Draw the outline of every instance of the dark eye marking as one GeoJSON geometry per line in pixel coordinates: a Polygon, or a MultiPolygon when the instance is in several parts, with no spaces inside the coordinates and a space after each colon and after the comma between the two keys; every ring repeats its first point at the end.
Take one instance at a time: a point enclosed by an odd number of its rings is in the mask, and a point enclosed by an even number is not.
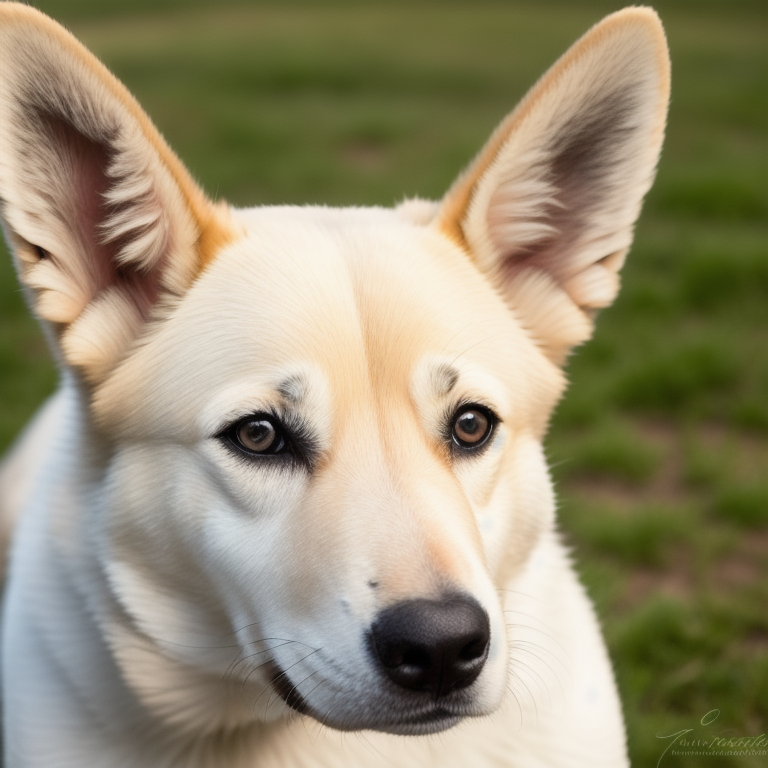
{"type": "Polygon", "coordinates": [[[453,414],[450,420],[449,429],[453,449],[462,454],[469,454],[478,451],[487,444],[499,421],[498,417],[488,407],[474,403],[468,403],[460,406],[453,414]]]}
{"type": "Polygon", "coordinates": [[[311,470],[317,458],[317,440],[300,420],[288,417],[284,419],[273,413],[258,412],[242,418],[224,428],[216,437],[231,451],[245,460],[254,461],[278,461],[301,465],[311,470]]]}

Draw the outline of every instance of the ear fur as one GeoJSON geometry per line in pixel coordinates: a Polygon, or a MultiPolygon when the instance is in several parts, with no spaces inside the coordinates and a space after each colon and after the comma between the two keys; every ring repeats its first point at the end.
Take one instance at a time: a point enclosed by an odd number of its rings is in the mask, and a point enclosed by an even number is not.
{"type": "Polygon", "coordinates": [[[139,333],[153,307],[164,297],[183,294],[205,263],[234,233],[225,210],[208,201],[127,90],[72,36],[46,16],[24,5],[0,3],[0,211],[22,282],[39,317],[52,325],[63,361],[94,382],[104,375],[139,333]]]}
{"type": "Polygon", "coordinates": [[[636,7],[613,13],[587,32],[543,77],[499,127],[480,154],[446,194],[434,224],[467,249],[477,266],[491,278],[520,320],[551,359],[560,365],[573,346],[590,338],[595,311],[612,303],[619,288],[618,274],[632,239],[632,232],[644,196],[652,184],[663,138],[669,94],[669,61],[663,28],[653,9],[636,7]]]}

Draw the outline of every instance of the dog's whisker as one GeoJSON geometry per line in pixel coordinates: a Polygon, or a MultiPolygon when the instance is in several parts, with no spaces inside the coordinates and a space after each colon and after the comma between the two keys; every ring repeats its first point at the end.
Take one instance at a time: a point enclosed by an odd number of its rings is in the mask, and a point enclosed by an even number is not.
{"type": "Polygon", "coordinates": [[[243,690],[244,690],[250,679],[253,674],[259,671],[259,670],[273,662],[271,655],[270,657],[260,663],[255,665],[251,667],[248,673],[242,681],[241,686],[243,690]]]}
{"type": "Polygon", "coordinates": [[[522,727],[523,716],[523,709],[520,701],[515,690],[514,689],[511,680],[506,687],[510,694],[513,698],[517,706],[519,712],[520,720],[520,727],[522,727]]]}
{"type": "MultiPolygon", "coordinates": [[[[234,678],[237,670],[241,665],[251,665],[251,660],[258,656],[268,653],[278,647],[282,647],[286,643],[283,644],[249,654],[245,654],[241,653],[230,665],[225,673],[234,678]]],[[[247,678],[241,682],[244,689],[247,680],[247,678]]]]}
{"type": "MultiPolygon", "coordinates": [[[[297,665],[303,662],[311,656],[318,652],[321,649],[315,649],[286,668],[281,670],[274,680],[284,677],[290,679],[287,673],[297,665]]],[[[264,688],[261,693],[257,696],[253,706],[255,707],[259,699],[263,694],[265,690],[272,689],[273,693],[275,692],[274,687],[271,683],[275,681],[270,681],[270,685],[264,688]]],[[[272,662],[272,659],[259,665],[246,676],[244,683],[249,679],[251,674],[266,664],[272,662]]],[[[271,693],[265,708],[265,717],[267,716],[267,712],[273,700],[271,693]]]]}
{"type": "MultiPolygon", "coordinates": [[[[561,657],[552,650],[543,645],[530,640],[514,638],[508,642],[509,648],[534,655],[536,655],[535,650],[546,654],[564,670],[562,671],[567,671],[568,667],[561,657]]],[[[542,657],[538,656],[536,658],[542,658],[542,662],[546,663],[542,657]]]]}
{"type": "Polygon", "coordinates": [[[449,365],[453,366],[456,362],[470,351],[495,339],[503,338],[500,334],[488,336],[470,345],[457,354],[449,365]]]}
{"type": "Polygon", "coordinates": [[[386,755],[379,749],[374,745],[363,731],[358,731],[354,734],[357,736],[358,740],[362,741],[370,752],[378,757],[386,759],[386,755]]]}
{"type": "Polygon", "coordinates": [[[506,625],[508,629],[517,630],[536,632],[541,634],[560,648],[560,649],[569,659],[570,657],[567,650],[558,640],[554,635],[551,630],[543,629],[524,624],[508,622],[506,625]]]}
{"type": "MultiPolygon", "coordinates": [[[[307,697],[312,695],[316,689],[325,684],[325,680],[321,679],[312,689],[305,694],[307,697]]],[[[312,674],[319,674],[319,671],[317,671],[312,674]]]]}
{"type": "Polygon", "coordinates": [[[509,594],[524,598],[538,603],[542,600],[537,596],[533,594],[519,590],[509,588],[505,588],[497,587],[496,592],[500,594],[509,594]]]}
{"type": "Polygon", "coordinates": [[[529,687],[523,679],[519,676],[513,676],[513,680],[517,681],[525,689],[528,694],[530,700],[533,707],[536,719],[536,723],[538,724],[539,720],[538,706],[536,698],[533,694],[529,687]]]}
{"type": "Polygon", "coordinates": [[[320,721],[320,725],[322,729],[322,727],[326,727],[326,724],[331,715],[333,711],[333,709],[332,708],[328,708],[320,721]]]}
{"type": "Polygon", "coordinates": [[[541,687],[547,695],[550,705],[552,701],[551,693],[547,684],[544,678],[539,671],[529,664],[516,657],[512,657],[510,661],[510,672],[514,674],[516,669],[521,667],[527,671],[532,677],[540,683],[541,687]]]}
{"type": "MultiPolygon", "coordinates": [[[[296,683],[291,687],[289,691],[289,695],[295,692],[299,695],[303,697],[303,694],[298,694],[298,688],[302,685],[308,680],[320,672],[317,670],[308,675],[302,680],[296,683]]],[[[308,692],[306,695],[310,695],[308,692]]],[[[315,688],[318,686],[316,684],[315,688]]]]}
{"type": "Polygon", "coordinates": [[[237,668],[242,664],[247,663],[251,659],[279,648],[294,642],[283,638],[261,638],[261,639],[249,642],[248,645],[260,642],[279,641],[277,645],[270,646],[251,653],[245,653],[245,649],[241,648],[240,652],[228,666],[223,675],[224,680],[228,676],[233,677],[237,668]]]}
{"type": "Polygon", "coordinates": [[[543,674],[534,665],[530,665],[521,658],[519,654],[522,653],[532,657],[533,661],[544,666],[552,679],[554,679],[561,693],[565,693],[560,679],[560,675],[540,656],[530,649],[522,648],[513,648],[510,657],[510,668],[517,665],[527,668],[531,673],[536,675],[542,682],[546,686],[543,674]]]}

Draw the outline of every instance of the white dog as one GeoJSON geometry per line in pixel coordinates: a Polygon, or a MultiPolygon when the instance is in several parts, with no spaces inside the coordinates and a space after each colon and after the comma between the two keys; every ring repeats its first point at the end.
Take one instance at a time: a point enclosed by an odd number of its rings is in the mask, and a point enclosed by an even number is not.
{"type": "Polygon", "coordinates": [[[572,47],[531,91],[438,204],[413,199],[391,210],[280,207],[239,210],[207,200],[124,87],[61,27],[28,6],[4,2],[0,7],[0,193],[3,223],[30,305],[44,326],[62,370],[62,385],[2,466],[2,513],[10,550],[3,620],[2,693],[6,768],[260,768],[312,766],[622,766],[627,760],[620,704],[597,622],[555,530],[553,492],[541,446],[550,413],[565,387],[561,365],[571,349],[589,337],[596,310],[612,302],[641,201],[651,184],[663,136],[670,81],[664,33],[654,11],[634,7],[609,16],[572,47]]]}

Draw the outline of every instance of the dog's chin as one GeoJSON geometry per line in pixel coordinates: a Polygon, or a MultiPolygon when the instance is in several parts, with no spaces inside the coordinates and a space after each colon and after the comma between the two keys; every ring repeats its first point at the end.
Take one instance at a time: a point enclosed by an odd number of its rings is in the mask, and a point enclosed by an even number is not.
{"type": "Polygon", "coordinates": [[[436,707],[418,714],[406,715],[401,714],[394,715],[391,720],[387,718],[387,713],[382,713],[381,717],[374,720],[349,718],[344,720],[336,720],[327,716],[320,717],[308,712],[309,715],[320,721],[325,725],[340,731],[352,731],[369,730],[396,735],[416,736],[433,734],[450,729],[463,720],[462,716],[441,708],[436,707]]]}
{"type": "Polygon", "coordinates": [[[331,713],[316,712],[290,682],[287,676],[274,662],[269,669],[272,686],[287,706],[299,713],[310,717],[335,730],[347,731],[371,730],[398,735],[429,735],[450,729],[463,720],[464,716],[436,705],[413,714],[404,715],[401,713],[389,720],[386,713],[382,713],[382,717],[374,720],[351,718],[336,719],[331,713]]]}
{"type": "Polygon", "coordinates": [[[375,726],[370,726],[370,729],[397,735],[428,735],[447,730],[455,726],[465,718],[447,710],[436,708],[430,711],[404,718],[397,722],[379,724],[375,726]]]}

